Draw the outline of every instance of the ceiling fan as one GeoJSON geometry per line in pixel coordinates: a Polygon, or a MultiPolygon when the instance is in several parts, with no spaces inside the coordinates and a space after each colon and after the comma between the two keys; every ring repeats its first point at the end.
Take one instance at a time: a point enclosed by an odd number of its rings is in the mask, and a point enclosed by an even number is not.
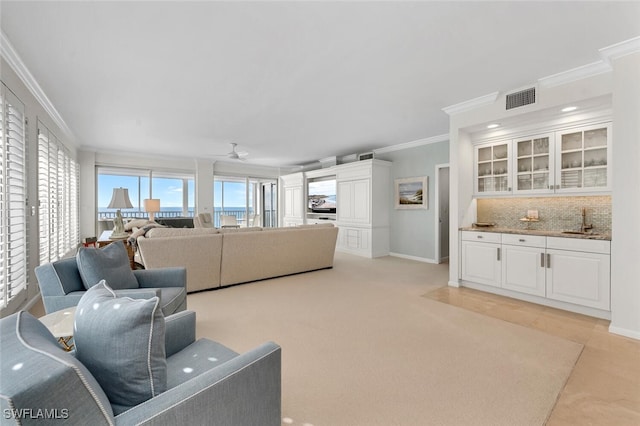
{"type": "Polygon", "coordinates": [[[232,147],[232,149],[229,153],[215,156],[223,156],[229,158],[229,159],[238,160],[244,161],[246,156],[248,156],[248,152],[238,151],[236,150],[237,146],[237,143],[229,143],[232,147]]]}

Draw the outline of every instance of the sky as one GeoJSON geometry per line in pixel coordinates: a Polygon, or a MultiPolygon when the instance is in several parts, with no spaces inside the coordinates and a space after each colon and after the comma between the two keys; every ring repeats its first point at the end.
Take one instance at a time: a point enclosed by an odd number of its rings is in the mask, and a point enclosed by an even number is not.
{"type": "MultiPolygon", "coordinates": [[[[149,198],[149,179],[145,177],[98,174],[98,208],[106,208],[111,200],[113,189],[121,187],[128,189],[130,200],[137,210],[138,198],[141,204],[144,199],[149,198]],[[139,199],[139,190],[141,193],[139,199]]],[[[183,191],[181,179],[159,178],[153,178],[153,198],[161,199],[161,208],[182,208],[183,191]]],[[[246,204],[245,184],[237,182],[224,182],[224,207],[239,207],[243,208],[246,204]]],[[[214,206],[218,207],[222,205],[221,181],[214,181],[214,206]]],[[[189,198],[189,207],[193,208],[195,204],[194,199],[194,183],[191,179],[188,184],[189,198]]]]}

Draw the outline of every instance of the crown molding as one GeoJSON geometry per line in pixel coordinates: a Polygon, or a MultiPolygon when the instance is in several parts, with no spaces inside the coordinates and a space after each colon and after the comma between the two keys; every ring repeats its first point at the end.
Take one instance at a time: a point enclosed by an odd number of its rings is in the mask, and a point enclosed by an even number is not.
{"type": "Polygon", "coordinates": [[[497,91],[492,93],[456,104],[449,106],[445,107],[442,109],[446,114],[450,115],[454,115],[463,112],[478,108],[482,106],[491,104],[495,102],[498,97],[499,93],[497,91]]]}
{"type": "Polygon", "coordinates": [[[611,61],[627,55],[640,52],[640,36],[634,38],[600,49],[599,52],[604,61],[611,62],[611,61]]]}
{"type": "Polygon", "coordinates": [[[422,146],[435,143],[444,142],[449,140],[449,133],[431,137],[405,143],[394,145],[372,150],[376,154],[382,154],[402,150],[422,146]]]}
{"type": "Polygon", "coordinates": [[[601,60],[596,62],[571,69],[566,71],[542,78],[538,80],[539,86],[543,88],[549,88],[569,83],[593,76],[613,71],[611,65],[607,62],[601,60]]]}
{"type": "Polygon", "coordinates": [[[4,32],[0,30],[0,56],[6,60],[9,65],[44,109],[54,122],[60,129],[72,142],[77,141],[73,133],[55,107],[26,66],[4,32]]]}

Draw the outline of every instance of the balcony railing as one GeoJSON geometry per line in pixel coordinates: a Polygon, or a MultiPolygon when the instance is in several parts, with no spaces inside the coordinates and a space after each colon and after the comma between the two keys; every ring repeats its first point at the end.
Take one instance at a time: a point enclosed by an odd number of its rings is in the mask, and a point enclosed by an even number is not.
{"type": "MultiPolygon", "coordinates": [[[[220,227],[220,215],[230,215],[235,216],[239,225],[244,227],[252,224],[247,224],[247,211],[244,209],[225,209],[222,211],[216,210],[213,215],[213,222],[215,227],[220,227]]],[[[185,217],[182,211],[166,210],[162,210],[154,215],[156,219],[169,218],[176,218],[185,217]]],[[[146,212],[142,211],[132,211],[126,210],[121,212],[123,218],[148,219],[150,215],[146,212]]],[[[98,221],[106,221],[113,220],[116,216],[116,211],[102,211],[98,213],[98,221]]],[[[188,217],[193,217],[194,213],[193,210],[188,210],[188,217]]],[[[253,215],[252,211],[249,212],[249,218],[253,215]]]]}

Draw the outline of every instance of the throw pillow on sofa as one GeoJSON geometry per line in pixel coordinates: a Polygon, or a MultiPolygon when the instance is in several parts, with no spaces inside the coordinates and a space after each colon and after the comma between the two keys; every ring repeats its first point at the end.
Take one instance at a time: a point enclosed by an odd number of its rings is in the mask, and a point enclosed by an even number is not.
{"type": "Polygon", "coordinates": [[[76,256],[76,261],[81,278],[86,289],[90,288],[102,280],[106,280],[113,289],[129,289],[138,288],[139,285],[131,269],[129,257],[123,242],[115,242],[99,249],[81,247],[76,256]]]}
{"type": "Polygon", "coordinates": [[[111,403],[116,415],[164,392],[167,385],[167,367],[165,349],[165,323],[158,297],[147,299],[135,299],[117,296],[104,280],[88,290],[77,305],[74,326],[74,339],[77,357],[89,370],[101,386],[111,403]]]}

